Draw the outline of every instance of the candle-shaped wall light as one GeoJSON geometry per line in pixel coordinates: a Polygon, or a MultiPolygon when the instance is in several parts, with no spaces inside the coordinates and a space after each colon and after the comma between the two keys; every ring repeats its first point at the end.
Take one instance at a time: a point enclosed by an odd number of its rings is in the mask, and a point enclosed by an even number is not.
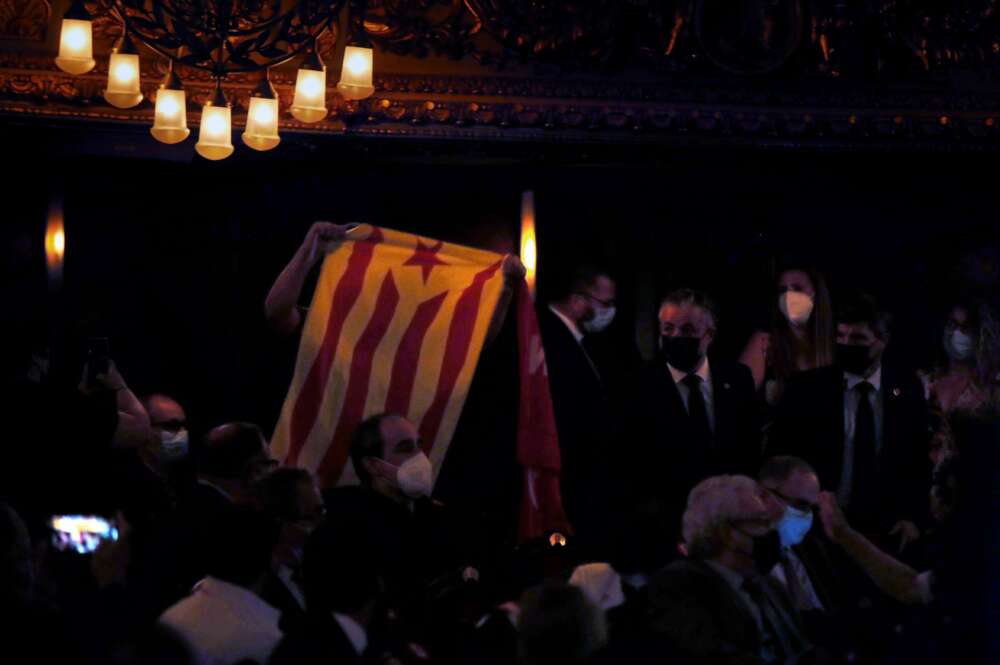
{"type": "Polygon", "coordinates": [[[317,45],[302,64],[298,70],[293,102],[290,110],[293,116],[302,122],[310,123],[317,122],[325,118],[329,112],[326,106],[326,67],[319,54],[317,45]]]}
{"type": "Polygon", "coordinates": [[[75,0],[65,14],[61,24],[59,52],[55,61],[57,66],[68,73],[78,75],[86,73],[92,70],[96,64],[93,55],[93,40],[92,17],[85,7],[82,0],[75,0]]]}
{"type": "Polygon", "coordinates": [[[349,100],[359,100],[367,98],[374,93],[373,78],[373,49],[361,46],[346,46],[344,56],[341,78],[337,87],[342,97],[349,100]]]}
{"type": "Polygon", "coordinates": [[[278,116],[279,110],[278,97],[266,73],[257,88],[252,94],[250,99],[245,130],[242,137],[245,144],[256,150],[263,151],[272,149],[278,145],[280,141],[278,133],[278,116]]]}
{"type": "Polygon", "coordinates": [[[56,291],[61,284],[66,245],[63,210],[61,199],[55,196],[49,204],[44,242],[50,287],[56,291]]]}
{"type": "Polygon", "coordinates": [[[126,32],[114,49],[110,58],[107,87],[104,93],[104,98],[113,106],[123,109],[131,108],[139,104],[143,98],[140,86],[140,65],[138,53],[134,44],[126,32]]]}
{"type": "Polygon", "coordinates": [[[231,107],[226,99],[221,86],[221,81],[217,81],[215,96],[206,103],[203,109],[199,134],[199,139],[195,147],[198,154],[207,159],[215,161],[227,158],[233,153],[231,121],[231,107]]]}
{"type": "Polygon", "coordinates": [[[154,124],[150,132],[158,141],[168,144],[178,143],[186,139],[190,133],[187,124],[186,96],[180,79],[174,71],[172,63],[163,82],[158,89],[155,102],[154,124]]]}
{"type": "Polygon", "coordinates": [[[538,259],[535,225],[535,209],[533,191],[526,191],[522,193],[521,212],[520,259],[526,270],[525,278],[532,298],[535,297],[537,263],[538,259]]]}

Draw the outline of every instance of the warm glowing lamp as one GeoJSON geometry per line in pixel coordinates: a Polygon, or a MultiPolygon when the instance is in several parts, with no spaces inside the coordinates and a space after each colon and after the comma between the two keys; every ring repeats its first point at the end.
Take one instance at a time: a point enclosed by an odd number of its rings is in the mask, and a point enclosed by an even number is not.
{"type": "Polygon", "coordinates": [[[155,103],[155,115],[154,124],[150,131],[154,138],[166,144],[173,144],[181,142],[189,136],[190,132],[187,126],[186,105],[186,96],[180,79],[174,71],[172,64],[157,92],[155,103]]]}
{"type": "Polygon", "coordinates": [[[231,109],[223,93],[220,80],[218,81],[214,98],[206,103],[203,109],[200,126],[199,139],[195,147],[198,154],[207,159],[215,161],[223,159],[231,155],[234,150],[231,138],[231,109]]]}
{"type": "Polygon", "coordinates": [[[242,136],[244,143],[253,149],[263,151],[272,149],[278,145],[280,141],[278,133],[278,97],[266,73],[257,88],[252,94],[250,100],[245,131],[242,136]]]}
{"type": "Polygon", "coordinates": [[[341,95],[347,100],[359,100],[369,97],[374,93],[373,78],[373,52],[371,48],[355,46],[346,46],[344,56],[341,78],[337,88],[341,95]]]}
{"type": "Polygon", "coordinates": [[[110,57],[107,88],[104,93],[104,98],[113,106],[124,109],[131,108],[139,104],[143,98],[140,88],[140,75],[139,56],[131,39],[125,34],[122,38],[110,57]]]}
{"type": "Polygon", "coordinates": [[[521,225],[520,258],[526,270],[525,277],[532,299],[535,295],[535,289],[537,265],[537,246],[535,228],[535,211],[533,191],[526,191],[522,193],[521,212],[521,225]]]}
{"type": "Polygon", "coordinates": [[[68,73],[78,75],[86,73],[94,68],[92,18],[81,0],[75,0],[65,14],[61,23],[59,54],[55,61],[57,66],[68,73]]]}
{"type": "Polygon", "coordinates": [[[49,278],[52,285],[57,286],[61,281],[66,243],[62,208],[61,201],[56,200],[51,203],[49,207],[44,243],[49,278]]]}
{"type": "Polygon", "coordinates": [[[317,122],[325,118],[328,112],[326,105],[326,68],[316,48],[298,70],[293,104],[291,108],[292,115],[297,119],[303,122],[310,123],[317,122]]]}

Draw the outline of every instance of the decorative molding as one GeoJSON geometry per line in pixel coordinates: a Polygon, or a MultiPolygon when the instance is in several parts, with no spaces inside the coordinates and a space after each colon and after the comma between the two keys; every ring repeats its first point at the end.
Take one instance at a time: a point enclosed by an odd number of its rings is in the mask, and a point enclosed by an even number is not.
{"type": "Polygon", "coordinates": [[[0,39],[7,40],[19,40],[33,42],[44,42],[47,37],[51,14],[51,4],[46,0],[0,0],[0,39]]]}
{"type": "MultiPolygon", "coordinates": [[[[331,84],[328,96],[331,116],[319,123],[305,125],[288,115],[295,70],[276,69],[271,74],[282,108],[282,132],[295,133],[566,143],[714,143],[859,147],[882,145],[921,149],[998,150],[1000,140],[1000,0],[968,0],[964,15],[949,8],[932,11],[916,0],[871,0],[872,13],[861,15],[832,0],[568,0],[539,3],[529,0],[371,0],[362,28],[380,50],[417,58],[445,54],[463,61],[419,59],[421,73],[375,72],[376,95],[360,103],[343,101],[331,84]],[[730,2],[741,2],[750,23],[739,30],[719,18],[730,2]],[[860,40],[865,28],[891,19],[909,28],[860,40]],[[625,34],[635,34],[634,42],[619,44],[625,34]]],[[[164,60],[146,52],[142,61],[144,103],[127,111],[110,108],[101,97],[108,59],[99,55],[97,69],[77,78],[55,69],[51,53],[0,51],[0,112],[39,120],[73,118],[85,121],[148,124],[153,119],[151,102],[164,72],[164,60]]],[[[212,73],[180,65],[176,68],[188,92],[190,122],[197,126],[199,108],[212,92],[212,73]]],[[[239,125],[261,73],[235,72],[224,83],[239,125]]],[[[96,21],[97,32],[108,39],[117,37],[118,26],[106,17],[96,21]]],[[[328,30],[319,42],[329,62],[337,46],[337,36],[328,30]]]]}

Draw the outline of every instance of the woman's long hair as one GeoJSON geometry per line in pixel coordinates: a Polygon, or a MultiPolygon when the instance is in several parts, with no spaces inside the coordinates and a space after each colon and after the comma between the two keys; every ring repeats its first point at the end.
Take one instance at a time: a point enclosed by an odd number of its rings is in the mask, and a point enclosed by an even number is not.
{"type": "Polygon", "coordinates": [[[833,364],[835,335],[833,309],[826,281],[821,273],[812,267],[791,264],[782,266],[775,272],[775,284],[783,273],[791,271],[800,271],[808,276],[815,290],[814,307],[807,325],[807,334],[803,340],[799,340],[792,331],[789,323],[778,307],[776,298],[772,298],[772,337],[769,351],[771,364],[775,377],[780,380],[784,380],[799,370],[796,358],[801,354],[805,354],[809,361],[810,368],[824,367],[833,364]]]}
{"type": "MultiPolygon", "coordinates": [[[[946,319],[954,309],[962,309],[967,313],[971,325],[974,330],[975,366],[973,370],[973,376],[976,383],[980,388],[988,389],[996,383],[1000,374],[1000,318],[995,308],[986,303],[969,300],[955,300],[945,310],[943,315],[946,319]]],[[[937,373],[942,376],[947,370],[948,357],[939,343],[939,357],[937,373]]],[[[941,329],[942,335],[946,328],[942,325],[941,329]]]]}

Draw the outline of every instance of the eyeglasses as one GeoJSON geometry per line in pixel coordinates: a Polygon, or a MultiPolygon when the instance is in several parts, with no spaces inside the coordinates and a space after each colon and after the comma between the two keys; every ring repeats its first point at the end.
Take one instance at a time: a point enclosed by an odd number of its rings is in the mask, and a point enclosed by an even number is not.
{"type": "Polygon", "coordinates": [[[592,294],[587,292],[580,291],[576,293],[582,297],[589,299],[601,305],[606,308],[614,307],[616,303],[615,299],[603,300],[598,298],[592,294]]]}
{"type": "Polygon", "coordinates": [[[802,512],[816,512],[819,508],[818,504],[815,504],[802,499],[788,496],[775,489],[766,488],[768,492],[774,495],[780,499],[785,503],[802,512]]]}

